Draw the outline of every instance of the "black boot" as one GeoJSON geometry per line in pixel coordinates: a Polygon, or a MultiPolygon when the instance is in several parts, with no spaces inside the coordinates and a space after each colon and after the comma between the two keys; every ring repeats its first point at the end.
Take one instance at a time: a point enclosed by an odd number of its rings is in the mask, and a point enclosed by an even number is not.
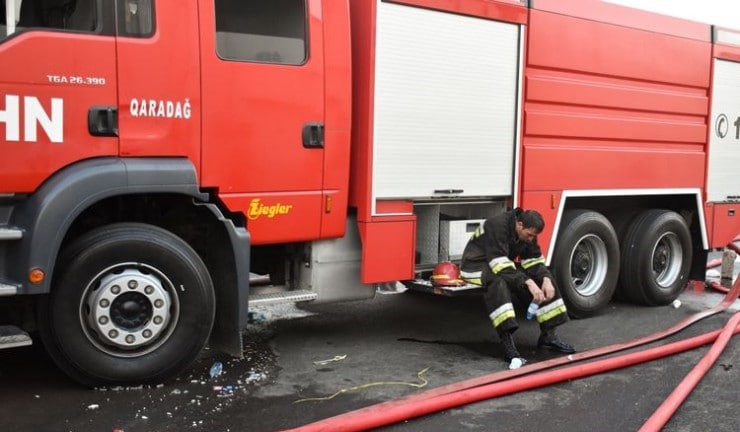
{"type": "Polygon", "coordinates": [[[504,357],[507,362],[511,362],[512,358],[522,358],[515,345],[512,333],[505,331],[500,331],[499,334],[502,344],[504,352],[504,357]]]}
{"type": "Polygon", "coordinates": [[[539,348],[546,348],[551,350],[560,352],[568,354],[571,354],[576,352],[575,348],[567,343],[560,340],[556,335],[554,329],[549,330],[543,330],[538,340],[537,344],[539,348]]]}

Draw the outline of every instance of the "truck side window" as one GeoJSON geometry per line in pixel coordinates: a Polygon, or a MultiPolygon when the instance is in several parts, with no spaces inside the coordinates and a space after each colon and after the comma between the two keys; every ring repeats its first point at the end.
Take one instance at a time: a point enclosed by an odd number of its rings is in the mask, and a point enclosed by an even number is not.
{"type": "Polygon", "coordinates": [[[145,36],[149,36],[153,34],[153,13],[152,0],[118,0],[118,34],[124,36],[140,37],[145,36]]]}
{"type": "Polygon", "coordinates": [[[112,9],[100,6],[102,0],[0,0],[0,7],[3,11],[0,23],[0,41],[16,33],[37,29],[52,29],[101,34],[110,32],[110,28],[106,29],[104,16],[112,15],[112,9]],[[8,11],[12,11],[14,16],[6,16],[8,11]]]}
{"type": "Polygon", "coordinates": [[[258,1],[230,0],[215,0],[216,30],[216,45],[217,53],[222,59],[230,60],[299,65],[306,61],[306,0],[280,0],[258,1]]]}

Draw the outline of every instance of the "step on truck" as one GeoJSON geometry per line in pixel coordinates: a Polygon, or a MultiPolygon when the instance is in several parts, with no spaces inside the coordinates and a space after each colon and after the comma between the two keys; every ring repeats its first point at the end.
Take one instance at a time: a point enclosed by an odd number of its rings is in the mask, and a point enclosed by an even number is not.
{"type": "Polygon", "coordinates": [[[429,284],[429,272],[441,261],[458,262],[468,236],[485,218],[515,206],[540,210],[547,225],[538,239],[573,317],[595,314],[616,295],[641,304],[663,305],[676,298],[689,279],[703,279],[707,251],[727,245],[740,231],[740,181],[740,34],[736,31],[593,0],[275,0],[256,2],[233,0],[3,0],[0,13],[0,347],[12,348],[40,341],[60,368],[84,385],[162,382],[188,367],[205,345],[239,357],[250,305],[281,301],[330,302],[372,298],[377,291],[407,286],[446,296],[474,292],[481,288],[447,289],[429,284]]]}

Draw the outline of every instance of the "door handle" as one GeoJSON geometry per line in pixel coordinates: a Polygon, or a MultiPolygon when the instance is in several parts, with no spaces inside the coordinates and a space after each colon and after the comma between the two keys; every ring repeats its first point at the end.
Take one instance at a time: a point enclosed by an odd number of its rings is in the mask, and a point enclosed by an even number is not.
{"type": "Polygon", "coordinates": [[[302,143],[305,148],[324,148],[324,127],[323,123],[307,123],[303,126],[302,133],[302,143]]]}
{"type": "Polygon", "coordinates": [[[94,136],[118,136],[118,127],[117,108],[109,106],[92,106],[88,112],[88,129],[90,134],[94,136]]]}

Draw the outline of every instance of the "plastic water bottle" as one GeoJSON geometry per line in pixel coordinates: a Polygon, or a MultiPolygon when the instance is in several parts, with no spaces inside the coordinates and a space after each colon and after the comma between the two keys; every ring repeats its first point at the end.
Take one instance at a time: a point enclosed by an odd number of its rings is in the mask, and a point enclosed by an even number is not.
{"type": "Polygon", "coordinates": [[[221,375],[223,368],[223,364],[219,361],[215,361],[211,367],[209,372],[212,379],[220,375],[221,375]]]}
{"type": "Polygon", "coordinates": [[[516,357],[511,360],[509,367],[509,369],[517,369],[521,367],[525,364],[526,364],[526,359],[516,357]]]}
{"type": "Polygon", "coordinates": [[[533,302],[532,301],[528,307],[526,314],[526,319],[528,320],[532,320],[535,316],[539,306],[537,303],[533,302]]]}

